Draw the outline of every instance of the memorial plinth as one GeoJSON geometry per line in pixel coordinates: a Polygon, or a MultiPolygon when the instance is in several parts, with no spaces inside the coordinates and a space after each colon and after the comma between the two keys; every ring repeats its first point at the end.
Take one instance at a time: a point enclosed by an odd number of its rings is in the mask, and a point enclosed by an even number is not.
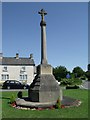
{"type": "Polygon", "coordinates": [[[40,74],[36,75],[36,76],[33,82],[30,86],[28,93],[28,95],[30,99],[30,101],[35,102],[51,102],[56,103],[57,100],[60,96],[60,89],[58,83],[57,84],[56,80],[52,74],[40,74]]]}
{"type": "Polygon", "coordinates": [[[30,101],[35,102],[46,103],[50,103],[50,105],[52,104],[56,104],[57,100],[60,96],[60,87],[56,81],[55,76],[54,78],[53,74],[52,70],[53,72],[52,66],[47,63],[46,48],[46,22],[44,21],[44,17],[47,13],[42,9],[39,13],[41,16],[41,24],[40,22],[41,30],[41,64],[37,66],[37,76],[36,74],[34,81],[33,79],[33,83],[30,86],[29,90],[28,91],[28,96],[30,99],[30,101]]]}

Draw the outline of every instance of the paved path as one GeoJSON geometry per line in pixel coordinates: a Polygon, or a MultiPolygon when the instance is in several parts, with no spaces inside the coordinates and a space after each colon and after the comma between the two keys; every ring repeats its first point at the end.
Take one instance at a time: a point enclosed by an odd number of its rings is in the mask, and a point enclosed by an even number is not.
{"type": "Polygon", "coordinates": [[[4,92],[13,91],[28,91],[28,89],[24,90],[26,89],[9,89],[11,90],[5,89],[0,89],[0,92],[4,92]]]}
{"type": "Polygon", "coordinates": [[[90,81],[85,81],[85,83],[84,81],[80,87],[82,89],[90,89],[90,81]]]}

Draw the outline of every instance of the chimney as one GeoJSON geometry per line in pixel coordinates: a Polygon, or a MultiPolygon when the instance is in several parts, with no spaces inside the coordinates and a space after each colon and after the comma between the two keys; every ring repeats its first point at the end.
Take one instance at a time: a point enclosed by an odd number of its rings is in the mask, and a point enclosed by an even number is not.
{"type": "Polygon", "coordinates": [[[0,59],[4,58],[3,57],[3,53],[0,53],[0,59]]]}
{"type": "Polygon", "coordinates": [[[33,54],[30,54],[30,59],[33,59],[33,54]]]}
{"type": "Polygon", "coordinates": [[[20,54],[16,53],[16,59],[19,59],[19,55],[20,54]]]}

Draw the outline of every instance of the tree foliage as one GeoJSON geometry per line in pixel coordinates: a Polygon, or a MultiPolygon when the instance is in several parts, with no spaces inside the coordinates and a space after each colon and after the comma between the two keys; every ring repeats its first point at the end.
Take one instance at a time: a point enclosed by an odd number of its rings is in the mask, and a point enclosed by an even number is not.
{"type": "Polygon", "coordinates": [[[90,71],[90,64],[88,64],[88,71],[90,71]]]}
{"type": "Polygon", "coordinates": [[[67,71],[66,67],[62,66],[58,66],[53,69],[53,73],[56,79],[59,81],[62,79],[60,78],[65,78],[68,71],[67,71]]]}
{"type": "Polygon", "coordinates": [[[90,81],[90,71],[86,71],[85,74],[89,81],[90,81]]]}
{"type": "Polygon", "coordinates": [[[78,66],[73,69],[73,73],[75,74],[75,77],[80,77],[84,75],[85,73],[82,68],[81,68],[78,66]]]}

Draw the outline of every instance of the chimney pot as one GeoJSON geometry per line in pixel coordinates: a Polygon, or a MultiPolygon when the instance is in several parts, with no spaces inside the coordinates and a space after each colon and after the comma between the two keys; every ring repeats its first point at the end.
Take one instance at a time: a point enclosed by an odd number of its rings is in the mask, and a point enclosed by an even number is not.
{"type": "Polygon", "coordinates": [[[30,59],[34,58],[33,57],[33,54],[30,54],[30,59]]]}
{"type": "Polygon", "coordinates": [[[16,53],[16,59],[19,59],[19,55],[20,54],[16,53]]]}
{"type": "Polygon", "coordinates": [[[3,53],[0,53],[0,57],[2,60],[3,56],[3,53]]]}

